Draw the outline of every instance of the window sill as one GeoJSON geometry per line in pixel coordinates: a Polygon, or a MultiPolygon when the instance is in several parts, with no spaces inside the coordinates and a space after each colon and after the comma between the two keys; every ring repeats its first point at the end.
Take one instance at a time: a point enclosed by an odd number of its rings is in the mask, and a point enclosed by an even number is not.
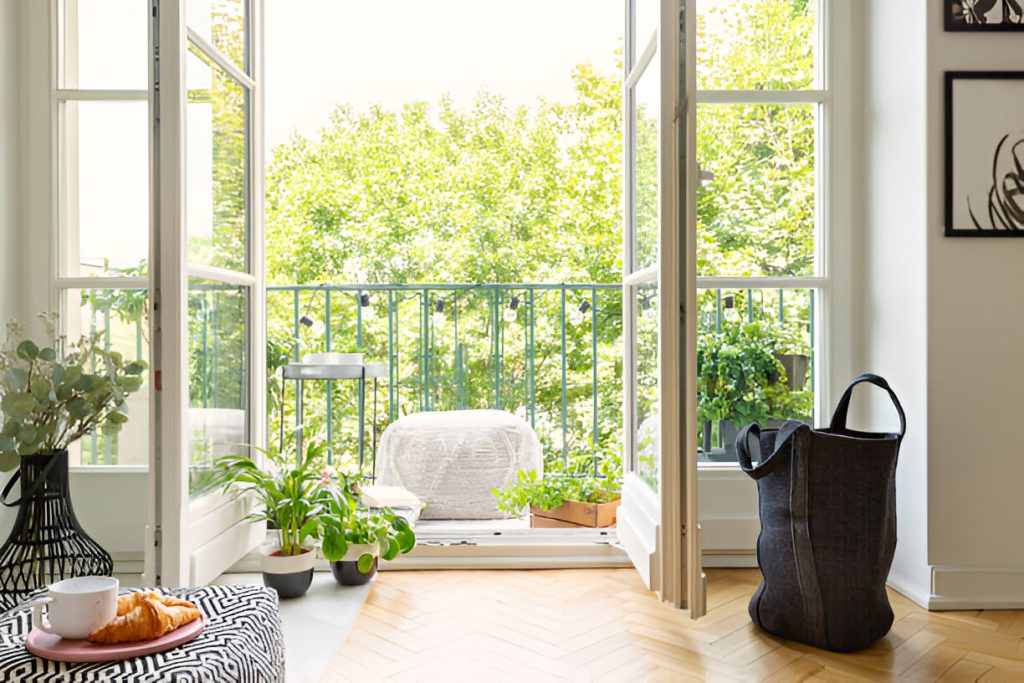
{"type": "Polygon", "coordinates": [[[74,474],[148,474],[149,470],[149,465],[95,465],[85,466],[80,465],[69,467],[69,473],[74,474]]]}

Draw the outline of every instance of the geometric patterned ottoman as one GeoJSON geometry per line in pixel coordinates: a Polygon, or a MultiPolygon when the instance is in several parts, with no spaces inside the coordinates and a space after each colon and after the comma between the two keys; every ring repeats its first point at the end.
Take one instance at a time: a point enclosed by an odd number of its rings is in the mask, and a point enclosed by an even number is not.
{"type": "MultiPolygon", "coordinates": [[[[213,586],[185,589],[160,589],[155,592],[177,596],[195,603],[208,619],[204,632],[194,640],[167,652],[117,662],[78,664],[55,662],[36,657],[25,650],[24,641],[32,627],[30,609],[20,606],[0,615],[0,681],[35,681],[61,683],[83,681],[109,681],[117,683],[152,683],[161,682],[186,683],[278,683],[284,680],[285,670],[283,636],[276,591],[265,587],[236,585],[232,586],[213,586]]],[[[41,589],[26,599],[46,593],[41,589]]]]}

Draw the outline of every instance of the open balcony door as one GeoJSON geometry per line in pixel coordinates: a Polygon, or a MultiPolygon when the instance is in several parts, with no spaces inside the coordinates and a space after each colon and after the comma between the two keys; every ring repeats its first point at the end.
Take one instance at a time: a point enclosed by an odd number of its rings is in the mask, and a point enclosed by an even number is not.
{"type": "Polygon", "coordinates": [[[695,235],[698,171],[695,154],[695,0],[627,0],[624,65],[624,189],[623,320],[624,338],[624,472],[622,500],[617,522],[619,540],[646,584],[664,600],[698,617],[704,614],[705,594],[697,520],[696,401],[696,258],[695,235]]]}
{"type": "Polygon", "coordinates": [[[265,303],[263,269],[260,50],[262,0],[239,0],[213,3],[190,0],[155,0],[154,59],[155,112],[154,169],[157,203],[154,216],[155,343],[153,349],[157,396],[151,522],[155,575],[146,579],[169,586],[206,584],[259,544],[266,530],[245,520],[249,502],[225,498],[210,485],[210,463],[222,454],[245,452],[249,444],[262,445],[265,437],[265,303]]]}

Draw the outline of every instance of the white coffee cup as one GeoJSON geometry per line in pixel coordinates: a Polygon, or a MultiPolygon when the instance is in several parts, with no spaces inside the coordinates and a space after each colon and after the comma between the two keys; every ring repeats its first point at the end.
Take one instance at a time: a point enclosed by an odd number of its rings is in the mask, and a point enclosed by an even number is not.
{"type": "Polygon", "coordinates": [[[32,626],[48,633],[56,634],[66,639],[83,639],[112,620],[117,613],[118,578],[103,576],[87,576],[63,580],[48,586],[48,594],[32,601],[32,626]]]}

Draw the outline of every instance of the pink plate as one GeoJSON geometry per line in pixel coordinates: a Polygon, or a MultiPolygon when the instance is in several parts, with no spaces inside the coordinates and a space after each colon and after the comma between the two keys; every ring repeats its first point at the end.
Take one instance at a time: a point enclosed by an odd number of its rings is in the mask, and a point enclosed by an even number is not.
{"type": "Polygon", "coordinates": [[[92,643],[86,640],[67,640],[56,635],[47,633],[34,627],[26,639],[26,649],[32,654],[50,660],[76,663],[114,661],[163,652],[190,641],[197,637],[205,629],[205,617],[200,617],[157,639],[139,642],[105,645],[92,643]]]}

